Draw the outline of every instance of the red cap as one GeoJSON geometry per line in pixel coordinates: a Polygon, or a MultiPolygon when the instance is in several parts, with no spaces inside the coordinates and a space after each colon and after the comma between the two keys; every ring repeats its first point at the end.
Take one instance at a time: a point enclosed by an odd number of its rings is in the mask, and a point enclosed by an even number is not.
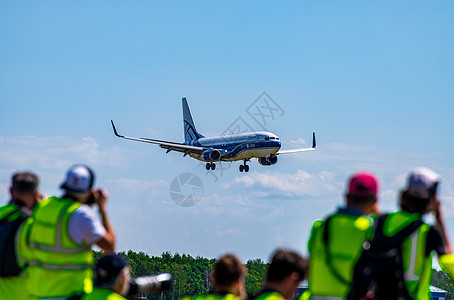
{"type": "Polygon", "coordinates": [[[375,176],[370,173],[366,172],[360,172],[352,175],[349,180],[349,184],[348,193],[353,195],[362,196],[376,196],[378,191],[378,182],[375,176]]]}

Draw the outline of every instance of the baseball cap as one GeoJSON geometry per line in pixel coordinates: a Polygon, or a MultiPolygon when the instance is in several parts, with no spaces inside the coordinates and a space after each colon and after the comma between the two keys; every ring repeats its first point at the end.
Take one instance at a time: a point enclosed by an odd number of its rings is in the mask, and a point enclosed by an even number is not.
{"type": "Polygon", "coordinates": [[[378,189],[378,182],[375,176],[370,173],[366,172],[359,172],[352,175],[349,180],[348,189],[348,194],[360,196],[376,196],[378,189]]]}
{"type": "Polygon", "coordinates": [[[421,167],[415,169],[408,175],[408,184],[407,191],[409,195],[425,199],[428,199],[432,197],[436,194],[436,191],[439,180],[439,175],[433,171],[427,168],[421,167]]]}
{"type": "Polygon", "coordinates": [[[67,172],[65,180],[62,184],[61,188],[66,190],[78,193],[83,193],[87,192],[92,188],[94,181],[94,174],[91,169],[84,165],[73,165],[67,172]]]}
{"type": "Polygon", "coordinates": [[[109,254],[100,258],[96,266],[95,270],[95,274],[94,285],[100,287],[110,287],[114,284],[120,273],[128,264],[125,258],[119,255],[115,254],[109,254]]]}

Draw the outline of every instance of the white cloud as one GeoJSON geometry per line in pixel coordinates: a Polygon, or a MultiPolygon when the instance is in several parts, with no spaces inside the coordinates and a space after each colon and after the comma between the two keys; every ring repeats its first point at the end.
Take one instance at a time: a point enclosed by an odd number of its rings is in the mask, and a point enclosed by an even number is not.
{"type": "Polygon", "coordinates": [[[248,236],[248,234],[244,231],[241,230],[237,228],[226,228],[228,229],[221,230],[217,230],[215,231],[218,236],[222,237],[229,236],[233,237],[244,238],[248,236]]]}
{"type": "Polygon", "coordinates": [[[255,195],[263,197],[275,194],[279,194],[288,197],[299,197],[309,195],[317,197],[339,191],[339,187],[341,183],[337,182],[333,172],[326,171],[322,171],[317,174],[311,174],[304,170],[297,170],[296,173],[280,173],[268,171],[263,173],[253,172],[246,176],[236,177],[232,183],[224,185],[228,188],[237,187],[244,189],[253,189],[255,195]]]}
{"type": "Polygon", "coordinates": [[[289,144],[296,145],[306,145],[306,141],[302,138],[299,138],[295,140],[291,140],[290,139],[289,144]]]}
{"type": "Polygon", "coordinates": [[[164,180],[143,180],[128,178],[119,178],[115,179],[110,179],[106,180],[106,183],[111,184],[117,189],[121,190],[126,193],[132,196],[147,194],[153,197],[161,196],[167,194],[168,194],[169,183],[164,180]]]}
{"type": "Polygon", "coordinates": [[[0,136],[0,164],[3,166],[11,166],[15,168],[42,168],[47,169],[52,168],[59,169],[63,169],[76,162],[84,162],[88,164],[105,165],[117,165],[125,162],[126,155],[119,147],[115,147],[105,150],[101,148],[94,138],[90,137],[85,137],[81,139],[73,139],[66,137],[39,137],[33,136],[11,137],[6,137],[0,136]]]}

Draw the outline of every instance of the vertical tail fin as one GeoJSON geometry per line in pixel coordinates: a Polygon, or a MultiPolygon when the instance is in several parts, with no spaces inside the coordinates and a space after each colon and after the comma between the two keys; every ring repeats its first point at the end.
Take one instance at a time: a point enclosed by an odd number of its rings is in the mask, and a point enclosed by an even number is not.
{"type": "Polygon", "coordinates": [[[193,119],[187,102],[186,98],[182,98],[183,116],[184,130],[184,134],[185,142],[196,139],[201,138],[205,137],[204,136],[198,133],[195,127],[193,119]]]}

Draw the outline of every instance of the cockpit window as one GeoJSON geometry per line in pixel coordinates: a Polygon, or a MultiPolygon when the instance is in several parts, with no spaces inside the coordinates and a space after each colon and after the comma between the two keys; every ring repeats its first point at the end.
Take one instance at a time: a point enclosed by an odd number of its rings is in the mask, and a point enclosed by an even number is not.
{"type": "Polygon", "coordinates": [[[270,139],[274,140],[276,138],[274,137],[270,137],[270,139]]]}
{"type": "Polygon", "coordinates": [[[269,137],[265,137],[265,140],[268,141],[269,139],[269,137]]]}
{"type": "Polygon", "coordinates": [[[280,139],[276,137],[276,140],[278,140],[280,139]]]}

